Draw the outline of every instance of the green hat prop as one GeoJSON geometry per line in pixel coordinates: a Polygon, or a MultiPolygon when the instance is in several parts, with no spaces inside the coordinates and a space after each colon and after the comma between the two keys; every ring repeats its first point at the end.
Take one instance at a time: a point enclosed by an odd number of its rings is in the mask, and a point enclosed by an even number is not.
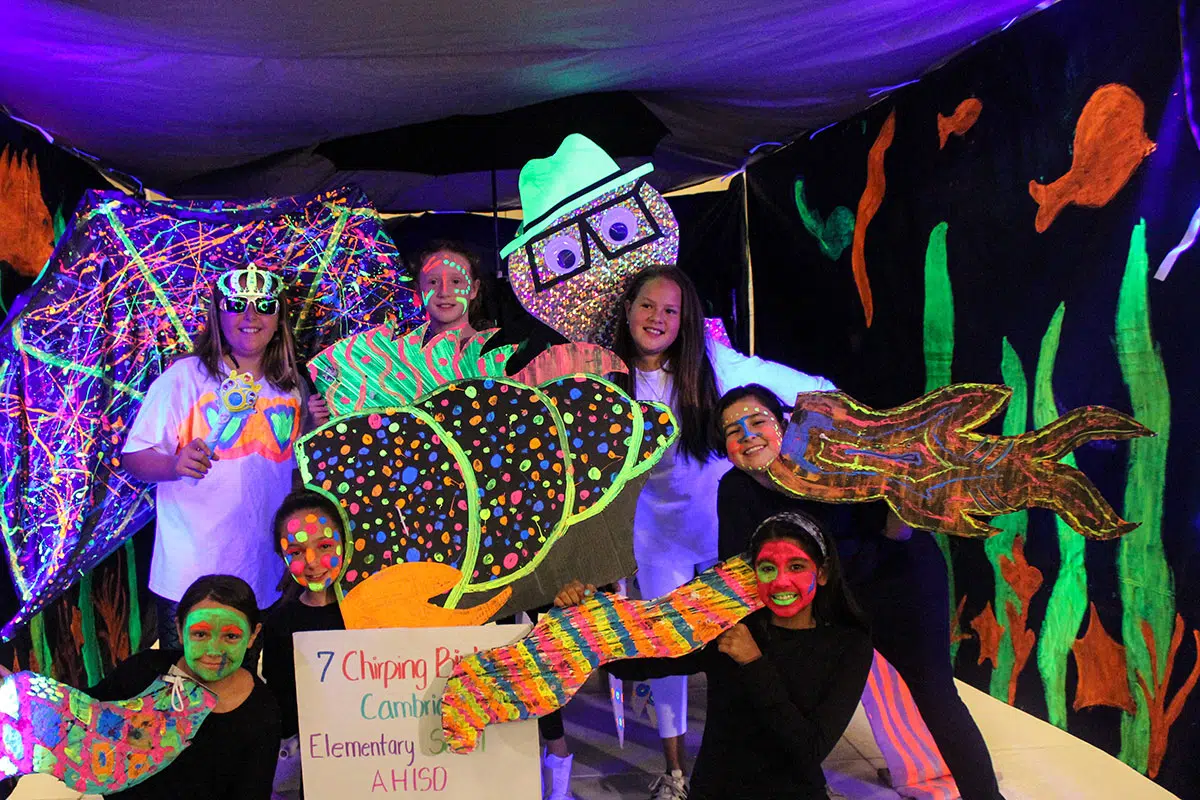
{"type": "Polygon", "coordinates": [[[516,238],[502,249],[499,255],[503,258],[549,227],[555,220],[576,210],[598,197],[624,184],[633,182],[652,171],[654,166],[648,163],[623,173],[618,163],[598,145],[584,135],[576,133],[567,136],[553,155],[547,158],[529,160],[519,174],[519,191],[524,218],[516,238]]]}

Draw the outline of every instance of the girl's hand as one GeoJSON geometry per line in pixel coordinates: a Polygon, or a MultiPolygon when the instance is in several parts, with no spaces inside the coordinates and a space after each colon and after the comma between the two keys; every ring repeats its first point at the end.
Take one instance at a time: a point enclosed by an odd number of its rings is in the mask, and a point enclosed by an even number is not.
{"type": "Polygon", "coordinates": [[[210,469],[212,460],[219,460],[214,451],[200,438],[196,438],[181,450],[176,456],[174,472],[177,477],[191,477],[197,479],[202,479],[210,469]]]}
{"type": "Polygon", "coordinates": [[[895,541],[906,541],[910,539],[914,530],[905,523],[893,512],[889,510],[887,516],[885,526],[883,533],[884,536],[895,541]]]}
{"type": "Polygon", "coordinates": [[[727,655],[740,665],[746,665],[763,656],[761,651],[749,630],[744,624],[739,623],[716,639],[719,651],[727,655]]]}
{"type": "Polygon", "coordinates": [[[564,586],[555,597],[554,602],[555,607],[563,608],[575,606],[584,602],[596,593],[596,587],[590,584],[586,585],[576,579],[564,586]]]}
{"type": "Polygon", "coordinates": [[[326,401],[320,394],[314,394],[309,396],[307,402],[307,406],[309,413],[317,427],[326,424],[331,418],[331,414],[326,401]]]}

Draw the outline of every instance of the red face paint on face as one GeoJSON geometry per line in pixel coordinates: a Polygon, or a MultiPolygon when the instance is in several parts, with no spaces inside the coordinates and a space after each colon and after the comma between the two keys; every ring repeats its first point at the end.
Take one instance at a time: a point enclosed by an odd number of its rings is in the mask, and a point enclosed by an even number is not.
{"type": "Polygon", "coordinates": [[[818,569],[806,552],[795,542],[785,539],[769,541],[761,548],[755,562],[759,597],[772,612],[781,617],[792,617],[810,605],[815,597],[818,583],[818,569]]]}

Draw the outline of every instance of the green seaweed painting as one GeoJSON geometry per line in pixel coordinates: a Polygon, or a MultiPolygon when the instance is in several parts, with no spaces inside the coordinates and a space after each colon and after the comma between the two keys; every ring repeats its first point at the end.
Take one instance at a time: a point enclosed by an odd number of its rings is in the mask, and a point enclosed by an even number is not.
{"type": "MultiPolygon", "coordinates": [[[[1065,730],[1067,726],[1066,695],[1067,660],[1087,609],[1087,578],[1085,560],[1085,541],[1059,518],[1055,518],[1059,549],[1059,565],[1039,635],[1037,661],[1043,684],[1049,722],[1065,730]]],[[[1035,427],[1051,424],[1059,415],[1053,394],[1053,374],[1065,312],[1065,303],[1060,303],[1051,320],[1041,344],[1034,385],[1033,414],[1035,427]]],[[[1071,467],[1076,467],[1075,455],[1067,454],[1061,462],[1071,467]]]]}
{"type": "Polygon", "coordinates": [[[855,225],[855,214],[845,206],[836,206],[827,219],[823,219],[819,211],[810,207],[806,199],[803,179],[797,177],[794,187],[794,196],[797,209],[804,227],[817,241],[823,255],[833,261],[837,261],[846,248],[851,244],[855,225]]]}
{"type": "MultiPolygon", "coordinates": [[[[952,366],[954,346],[954,309],[953,294],[948,272],[947,241],[948,223],[943,221],[931,229],[924,266],[924,309],[923,342],[926,377],[925,394],[952,382],[952,366]]],[[[956,594],[952,555],[948,535],[933,533],[934,538],[946,562],[949,596],[951,600],[951,664],[955,661],[961,638],[959,634],[960,621],[955,604],[956,594]]]]}
{"type": "MultiPolygon", "coordinates": [[[[992,659],[994,667],[989,681],[989,693],[995,698],[1008,702],[1014,682],[1015,655],[1011,636],[1004,635],[1008,629],[1000,626],[990,604],[973,624],[980,637],[981,645],[980,664],[986,655],[992,659]]],[[[1012,557],[1015,538],[1025,538],[1028,525],[1028,510],[1020,511],[999,517],[992,523],[1002,531],[984,542],[985,552],[993,568],[995,591],[994,607],[1003,615],[1008,607],[1020,604],[1021,600],[1007,579],[1002,568],[1000,557],[1012,557]]],[[[1001,374],[1003,381],[1014,391],[1001,426],[1004,436],[1017,436],[1027,431],[1028,395],[1026,376],[1020,358],[1006,336],[1002,341],[1001,374]]]]}
{"type": "Polygon", "coordinates": [[[1166,695],[1183,636],[1183,619],[1176,613],[1173,577],[1166,559],[1162,538],[1162,514],[1170,424],[1170,398],[1164,363],[1151,331],[1148,295],[1149,262],[1146,247],[1146,225],[1143,219],[1134,227],[1119,297],[1116,319],[1116,346],[1122,377],[1128,388],[1135,418],[1157,432],[1157,437],[1130,442],[1128,474],[1124,500],[1124,516],[1144,522],[1139,529],[1122,538],[1117,562],[1123,610],[1122,631],[1131,690],[1136,704],[1136,713],[1122,715],[1120,759],[1155,778],[1165,754],[1169,731],[1200,675],[1200,632],[1192,631],[1198,650],[1191,673],[1168,704],[1166,695]]]}

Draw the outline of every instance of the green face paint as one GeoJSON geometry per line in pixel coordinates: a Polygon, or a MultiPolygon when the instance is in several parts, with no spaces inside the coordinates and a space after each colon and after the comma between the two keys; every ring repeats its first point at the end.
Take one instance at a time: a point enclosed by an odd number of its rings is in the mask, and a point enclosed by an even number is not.
{"type": "Polygon", "coordinates": [[[250,641],[250,635],[248,623],[244,615],[228,607],[213,608],[195,608],[188,613],[184,626],[183,639],[186,663],[198,677],[206,681],[214,681],[227,677],[240,668],[250,641]]]}

